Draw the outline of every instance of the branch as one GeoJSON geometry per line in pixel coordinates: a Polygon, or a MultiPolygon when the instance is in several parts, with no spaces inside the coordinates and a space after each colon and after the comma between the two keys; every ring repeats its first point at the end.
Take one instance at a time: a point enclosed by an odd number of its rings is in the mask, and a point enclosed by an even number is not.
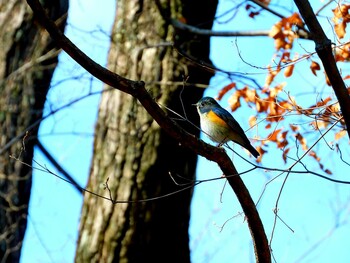
{"type": "Polygon", "coordinates": [[[83,192],[82,188],[83,189],[71,175],[65,170],[63,168],[55,159],[47,150],[41,143],[37,138],[36,143],[36,144],[41,151],[45,156],[56,168],[75,188],[81,195],[83,192]]]}
{"type": "MultiPolygon", "coordinates": [[[[138,100],[159,125],[171,136],[176,140],[180,142],[182,146],[189,148],[196,153],[208,159],[217,163],[226,176],[233,175],[238,175],[238,173],[224,149],[215,147],[205,143],[201,140],[185,131],[166,115],[164,111],[160,108],[147,91],[144,86],[144,82],[128,80],[104,68],[96,63],[86,55],[65,36],[48,17],[40,4],[38,0],[27,0],[27,2],[32,9],[37,20],[43,26],[62,49],[91,74],[105,83],[138,99],[138,100]]],[[[261,220],[248,190],[239,176],[231,176],[227,178],[238,199],[246,216],[251,235],[253,240],[256,258],[257,262],[271,262],[271,257],[266,235],[261,220]]]]}
{"type": "Polygon", "coordinates": [[[1,148],[0,149],[0,155],[4,153],[6,151],[15,143],[23,138],[27,132],[39,126],[42,121],[62,110],[92,95],[94,95],[102,92],[98,91],[96,92],[90,93],[83,96],[79,98],[73,100],[62,106],[58,108],[53,110],[44,116],[38,119],[33,123],[25,128],[21,133],[14,137],[1,148]]]}
{"type": "Polygon", "coordinates": [[[264,36],[268,36],[270,31],[271,30],[250,31],[214,31],[212,30],[199,28],[194,26],[183,23],[176,19],[171,19],[171,23],[175,28],[195,34],[200,35],[208,36],[225,37],[249,37],[264,36]]]}
{"type": "Polygon", "coordinates": [[[282,19],[283,17],[284,19],[284,16],[272,9],[268,7],[268,5],[258,0],[249,0],[252,2],[269,12],[282,19]]]}
{"type": "Polygon", "coordinates": [[[311,33],[311,36],[315,43],[315,49],[322,62],[323,66],[332,86],[336,96],[339,102],[340,107],[343,114],[349,138],[350,138],[350,106],[350,98],[347,89],[338,69],[336,63],[332,50],[332,42],[327,37],[317,19],[308,0],[294,0],[295,4],[297,5],[298,9],[311,33]]]}
{"type": "MultiPolygon", "coordinates": [[[[199,28],[192,25],[185,24],[180,21],[176,19],[171,19],[171,23],[174,27],[183,31],[186,31],[193,34],[208,36],[217,37],[262,37],[260,36],[268,37],[270,32],[270,30],[260,30],[254,31],[250,30],[244,31],[214,31],[212,30],[199,28]]],[[[298,27],[300,28],[295,32],[298,36],[299,38],[304,39],[310,39],[310,35],[308,31],[302,27],[298,27]]]]}

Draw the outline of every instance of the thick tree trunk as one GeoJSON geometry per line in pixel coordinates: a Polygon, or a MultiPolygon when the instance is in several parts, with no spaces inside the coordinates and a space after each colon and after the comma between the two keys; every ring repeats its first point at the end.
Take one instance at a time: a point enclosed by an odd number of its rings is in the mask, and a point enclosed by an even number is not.
{"type": "MultiPolygon", "coordinates": [[[[21,246],[27,223],[28,206],[32,179],[30,168],[20,162],[31,164],[38,126],[28,130],[29,126],[41,118],[43,108],[53,71],[57,62],[57,52],[47,33],[36,25],[29,7],[25,1],[17,0],[9,0],[0,2],[0,41],[1,45],[0,52],[0,119],[0,256],[1,262],[19,262],[21,246]],[[29,132],[24,136],[19,136],[25,131],[29,132]],[[10,157],[10,155],[21,160],[18,161],[10,157]],[[12,140],[18,136],[20,140],[12,140]]],[[[61,19],[60,24],[63,29],[64,21],[64,15],[67,11],[68,5],[68,0],[42,1],[53,19],[61,19]]]]}
{"type": "MultiPolygon", "coordinates": [[[[209,38],[183,34],[174,30],[170,24],[170,18],[185,19],[188,24],[200,25],[204,28],[211,28],[218,1],[205,0],[187,1],[117,0],[117,14],[112,34],[112,41],[108,65],[111,70],[130,79],[146,81],[149,91],[158,102],[183,115],[181,99],[184,105],[187,117],[197,125],[198,119],[195,107],[190,106],[202,96],[203,90],[194,86],[187,86],[181,94],[183,77],[189,76],[189,83],[208,83],[211,75],[182,57],[168,42],[175,42],[175,46],[202,60],[209,62],[209,38]]],[[[168,175],[185,177],[189,180],[194,179],[195,169],[197,157],[166,135],[140,105],[132,97],[114,90],[103,93],[101,101],[94,145],[94,156],[87,188],[93,192],[109,197],[109,191],[102,185],[107,182],[113,200],[131,201],[148,199],[170,193],[179,189],[168,175]]],[[[191,191],[187,190],[169,197],[147,202],[123,203],[116,204],[89,194],[85,194],[76,258],[76,262],[190,262],[188,231],[191,191]]],[[[198,136],[199,131],[182,121],[185,128],[198,136]]]]}

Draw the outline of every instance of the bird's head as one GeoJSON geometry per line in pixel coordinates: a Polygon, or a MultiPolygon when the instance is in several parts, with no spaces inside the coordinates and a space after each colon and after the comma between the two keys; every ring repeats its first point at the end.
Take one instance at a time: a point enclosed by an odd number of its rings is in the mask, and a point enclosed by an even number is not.
{"type": "Polygon", "coordinates": [[[199,100],[196,104],[192,104],[197,107],[198,111],[202,113],[207,111],[213,107],[214,106],[218,106],[218,104],[216,100],[210,97],[203,97],[203,98],[199,100]]]}

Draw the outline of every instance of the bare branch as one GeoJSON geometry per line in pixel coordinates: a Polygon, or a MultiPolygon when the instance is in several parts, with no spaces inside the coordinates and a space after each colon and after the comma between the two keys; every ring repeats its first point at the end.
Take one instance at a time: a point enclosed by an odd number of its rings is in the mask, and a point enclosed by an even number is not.
{"type": "MultiPolygon", "coordinates": [[[[124,78],[104,68],[96,63],[87,56],[66,37],[58,29],[52,21],[48,18],[38,0],[27,0],[27,2],[32,9],[36,17],[42,26],[49,32],[51,36],[62,48],[66,52],[77,62],[89,72],[93,75],[107,84],[115,88],[134,96],[161,127],[171,136],[176,140],[180,142],[182,146],[192,149],[194,152],[203,156],[209,160],[215,161],[219,166],[225,175],[239,174],[229,157],[223,149],[211,146],[205,143],[198,138],[188,133],[176,124],[176,123],[166,116],[165,112],[158,106],[144,87],[144,82],[133,81],[124,78]]],[[[238,199],[247,218],[248,224],[252,238],[257,262],[271,262],[271,256],[265,232],[261,220],[248,190],[239,176],[227,177],[227,179],[238,199]]]]}
{"type": "Polygon", "coordinates": [[[65,176],[80,194],[84,193],[83,192],[82,188],[70,174],[58,163],[55,159],[47,150],[41,143],[38,139],[36,142],[36,144],[40,150],[56,168],[57,170],[65,176]]]}
{"type": "Polygon", "coordinates": [[[195,34],[208,36],[225,37],[251,37],[264,36],[268,36],[270,31],[271,30],[249,31],[215,31],[206,29],[202,29],[191,25],[185,24],[176,19],[172,19],[171,21],[173,26],[178,29],[189,32],[195,34]]]}
{"type": "Polygon", "coordinates": [[[272,9],[267,6],[269,5],[267,5],[261,1],[257,0],[249,0],[252,2],[269,12],[280,18],[284,18],[284,16],[272,9]]]}

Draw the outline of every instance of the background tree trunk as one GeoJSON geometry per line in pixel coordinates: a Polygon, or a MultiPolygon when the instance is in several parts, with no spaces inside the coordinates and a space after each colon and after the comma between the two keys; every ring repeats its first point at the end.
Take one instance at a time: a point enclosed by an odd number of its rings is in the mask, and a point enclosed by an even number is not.
{"type": "MultiPolygon", "coordinates": [[[[24,163],[31,164],[38,129],[38,125],[28,131],[30,125],[40,120],[46,96],[54,69],[57,63],[57,56],[58,52],[55,48],[47,33],[37,26],[29,7],[26,2],[18,0],[0,1],[0,41],[1,45],[0,54],[0,153],[0,256],[1,262],[19,262],[21,246],[27,223],[28,206],[32,180],[30,168],[9,156],[12,155],[24,163]],[[27,131],[27,136],[20,136],[27,131]],[[19,135],[19,140],[12,140],[19,135]]],[[[52,19],[57,20],[63,30],[68,4],[67,0],[42,1],[52,19]]]]}
{"type": "MultiPolygon", "coordinates": [[[[189,24],[210,29],[216,11],[217,1],[158,1],[118,0],[117,5],[117,14],[113,29],[108,65],[111,70],[125,77],[135,80],[142,80],[146,82],[148,90],[159,103],[183,115],[181,100],[185,107],[187,117],[195,124],[199,124],[195,107],[191,106],[203,95],[203,89],[192,86],[186,86],[181,95],[183,77],[189,76],[188,82],[207,84],[212,75],[182,57],[168,42],[175,42],[176,47],[209,63],[209,37],[202,37],[176,32],[170,24],[170,18],[185,20],[189,24]],[[202,8],[198,13],[199,4],[202,8]]],[[[87,188],[93,192],[109,197],[109,192],[102,186],[107,181],[113,200],[135,201],[160,196],[180,189],[169,177],[169,172],[189,179],[194,179],[197,156],[187,150],[165,134],[135,99],[123,93],[114,90],[104,92],[101,100],[94,144],[94,156],[87,188]]],[[[125,203],[116,204],[85,193],[76,258],[76,262],[190,262],[188,227],[190,213],[190,203],[192,192],[188,190],[169,197],[147,202],[125,203]]],[[[199,136],[199,130],[182,121],[186,129],[199,136]]]]}

